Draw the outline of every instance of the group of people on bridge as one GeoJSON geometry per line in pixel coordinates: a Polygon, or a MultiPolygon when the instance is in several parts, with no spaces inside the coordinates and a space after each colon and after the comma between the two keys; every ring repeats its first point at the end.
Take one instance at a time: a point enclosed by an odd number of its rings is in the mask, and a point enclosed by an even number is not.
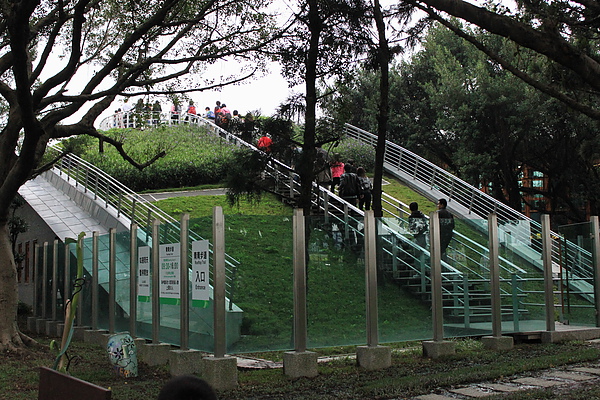
{"type": "Polygon", "coordinates": [[[326,188],[335,193],[336,187],[338,188],[337,193],[341,198],[354,206],[358,206],[359,210],[370,210],[372,197],[372,183],[370,179],[366,174],[365,168],[361,166],[356,167],[354,159],[349,159],[345,163],[341,161],[341,157],[339,153],[334,154],[332,160],[328,160],[328,154],[322,150],[318,150],[315,163],[315,171],[318,184],[326,188]]]}

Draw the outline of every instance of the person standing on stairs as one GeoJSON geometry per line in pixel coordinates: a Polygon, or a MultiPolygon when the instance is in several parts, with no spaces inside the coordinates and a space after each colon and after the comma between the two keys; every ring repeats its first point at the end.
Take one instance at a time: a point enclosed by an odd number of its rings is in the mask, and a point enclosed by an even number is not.
{"type": "Polygon", "coordinates": [[[332,177],[331,192],[335,192],[335,187],[340,185],[341,176],[344,172],[344,162],[340,161],[341,157],[339,153],[335,153],[333,157],[333,161],[331,163],[331,173],[332,177]]]}
{"type": "Polygon", "coordinates": [[[344,173],[340,176],[339,195],[345,201],[356,207],[358,198],[362,195],[362,190],[359,181],[358,177],[355,173],[351,172],[352,168],[350,165],[346,164],[344,167],[344,173]]]}
{"type": "Polygon", "coordinates": [[[360,210],[367,210],[367,211],[371,209],[372,191],[372,183],[370,179],[366,174],[366,170],[362,167],[358,167],[356,172],[358,177],[361,188],[361,193],[358,200],[358,206],[360,210]]]}
{"type": "Polygon", "coordinates": [[[408,227],[411,234],[413,234],[415,241],[421,248],[425,249],[427,245],[427,240],[428,224],[427,220],[425,216],[418,208],[418,202],[412,202],[408,205],[411,212],[408,218],[408,227]]]}
{"type": "Polygon", "coordinates": [[[440,222],[440,235],[441,257],[443,261],[447,262],[449,261],[446,252],[453,235],[453,231],[455,227],[454,217],[447,209],[447,203],[446,199],[442,198],[438,200],[437,206],[438,208],[437,212],[439,216],[440,222]]]}

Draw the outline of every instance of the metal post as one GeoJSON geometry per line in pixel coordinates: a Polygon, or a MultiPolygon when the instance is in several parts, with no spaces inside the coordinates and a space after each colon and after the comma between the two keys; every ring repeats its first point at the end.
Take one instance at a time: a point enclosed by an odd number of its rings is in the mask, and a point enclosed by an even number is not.
{"type": "Polygon", "coordinates": [[[443,330],[443,309],[442,288],[441,265],[440,227],[439,215],[435,212],[430,214],[430,243],[431,265],[431,281],[432,301],[433,341],[442,341],[444,337],[443,330]]]}
{"type": "Polygon", "coordinates": [[[325,191],[323,191],[323,204],[324,220],[325,224],[328,224],[329,222],[329,193],[325,191]]]}
{"type": "Polygon", "coordinates": [[[99,268],[98,261],[98,237],[99,233],[95,230],[92,235],[92,273],[91,296],[92,330],[98,330],[98,312],[99,308],[98,297],[99,292],[98,283],[99,282],[98,277],[99,268]]]}
{"type": "Polygon", "coordinates": [[[109,333],[115,333],[115,323],[116,301],[116,228],[110,228],[109,231],[109,299],[108,303],[109,315],[109,333]]]}
{"type": "Polygon", "coordinates": [[[548,214],[544,214],[541,219],[542,223],[542,253],[544,277],[544,293],[546,317],[546,330],[551,332],[555,331],[554,310],[555,312],[554,303],[553,283],[552,268],[552,260],[551,256],[552,246],[550,227],[550,217],[548,214]]]}
{"type": "Polygon", "coordinates": [[[35,243],[34,248],[33,276],[33,312],[34,316],[39,316],[38,312],[38,304],[40,304],[38,285],[39,281],[39,271],[40,251],[40,247],[38,243],[35,243]]]}
{"type": "Polygon", "coordinates": [[[189,285],[189,214],[186,213],[181,216],[180,229],[180,310],[180,350],[188,350],[189,346],[189,295],[190,297],[189,285]]]}
{"type": "Polygon", "coordinates": [[[600,224],[598,216],[591,216],[591,223],[593,246],[594,286],[594,294],[596,313],[596,326],[600,328],[600,224]]]}
{"type": "Polygon", "coordinates": [[[147,226],[146,233],[146,241],[147,243],[149,238],[148,234],[150,226],[152,226],[153,222],[152,215],[152,211],[149,207],[148,210],[147,221],[146,228],[147,226]]]}
{"type": "Polygon", "coordinates": [[[297,352],[305,352],[307,347],[307,326],[306,271],[305,220],[303,210],[302,208],[294,209],[293,228],[293,260],[294,264],[293,281],[294,311],[294,350],[297,352]]]}
{"type": "Polygon", "coordinates": [[[366,293],[367,347],[376,347],[379,345],[378,326],[378,313],[377,290],[377,259],[376,255],[377,251],[376,244],[376,222],[373,210],[369,210],[364,212],[364,230],[365,252],[365,273],[366,293]]]}
{"type": "Polygon", "coordinates": [[[222,208],[218,206],[213,208],[213,270],[214,322],[214,358],[224,358],[226,351],[226,330],[225,325],[226,321],[225,308],[225,255],[224,218],[222,208]]]}
{"type": "Polygon", "coordinates": [[[160,226],[160,222],[157,220],[153,220],[152,227],[152,247],[151,266],[152,274],[151,279],[152,285],[151,289],[152,313],[152,344],[159,344],[160,322],[160,279],[159,275],[160,271],[159,258],[160,236],[159,232],[160,226]]]}
{"type": "Polygon", "coordinates": [[[344,217],[344,237],[346,241],[349,241],[350,226],[349,223],[349,214],[350,210],[348,204],[349,203],[344,202],[343,206],[344,214],[343,219],[344,217]]]}
{"type": "Polygon", "coordinates": [[[500,278],[499,255],[499,246],[498,231],[497,214],[491,212],[488,217],[489,254],[489,262],[490,284],[491,296],[492,318],[492,336],[499,337],[502,335],[502,325],[500,289],[500,278]]]}
{"type": "Polygon", "coordinates": [[[64,249],[65,258],[64,265],[64,275],[63,298],[63,309],[66,313],[67,302],[70,297],[70,244],[65,242],[64,249]]]}
{"type": "Polygon", "coordinates": [[[129,290],[130,294],[129,325],[129,331],[132,337],[136,337],[137,309],[137,288],[138,266],[137,236],[138,224],[132,223],[130,226],[130,286],[129,290]]]}
{"type": "MultiPolygon", "coordinates": [[[[462,281],[463,289],[464,314],[464,320],[465,328],[470,328],[470,312],[471,314],[470,305],[469,282],[469,278],[466,272],[463,276],[463,283],[462,281]]],[[[455,279],[457,278],[452,278],[455,279]]]]}
{"type": "Polygon", "coordinates": [[[517,275],[513,272],[511,276],[512,292],[513,318],[513,329],[516,333],[520,331],[519,315],[519,303],[518,292],[519,288],[518,286],[517,275]]]}
{"type": "Polygon", "coordinates": [[[52,285],[51,302],[52,308],[51,313],[51,317],[53,321],[57,321],[57,304],[58,282],[58,240],[54,240],[53,247],[52,275],[52,285]]]}
{"type": "Polygon", "coordinates": [[[117,209],[117,218],[119,218],[121,214],[121,209],[123,194],[123,192],[119,192],[118,196],[117,209]]]}
{"type": "Polygon", "coordinates": [[[48,243],[44,241],[43,248],[42,283],[42,299],[41,303],[42,309],[42,319],[47,319],[47,295],[48,287],[47,289],[48,279],[48,243]]]}
{"type": "Polygon", "coordinates": [[[137,199],[134,197],[132,201],[131,217],[131,221],[132,223],[136,223],[136,215],[135,213],[136,209],[137,199]]]}

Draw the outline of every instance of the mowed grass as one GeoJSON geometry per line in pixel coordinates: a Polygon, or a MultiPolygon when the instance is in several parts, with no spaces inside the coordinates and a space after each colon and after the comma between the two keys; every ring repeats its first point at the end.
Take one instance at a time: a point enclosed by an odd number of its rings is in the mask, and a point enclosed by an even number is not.
{"type": "MultiPolygon", "coordinates": [[[[241,201],[239,206],[230,207],[224,196],[209,196],[179,197],[158,201],[156,205],[177,219],[184,212],[190,214],[190,228],[208,240],[212,237],[212,211],[214,206],[222,206],[225,216],[226,252],[241,263],[234,275],[233,302],[243,310],[242,339],[235,344],[231,350],[237,352],[250,352],[292,349],[293,283],[293,265],[292,208],[284,205],[271,195],[265,195],[260,203],[255,204],[241,201]]],[[[315,347],[366,344],[364,256],[361,243],[350,245],[336,243],[321,217],[312,217],[306,220],[310,228],[308,243],[309,254],[307,271],[308,281],[309,346],[315,347]]],[[[379,287],[380,309],[380,323],[384,340],[411,340],[430,337],[431,317],[428,305],[413,297],[391,282],[382,279],[379,287]]]]}

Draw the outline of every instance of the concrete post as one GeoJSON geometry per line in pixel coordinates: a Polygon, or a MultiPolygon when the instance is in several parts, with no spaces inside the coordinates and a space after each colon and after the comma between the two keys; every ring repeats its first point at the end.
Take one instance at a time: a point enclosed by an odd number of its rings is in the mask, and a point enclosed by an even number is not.
{"type": "Polygon", "coordinates": [[[293,277],[294,311],[294,351],[284,353],[283,360],[283,366],[284,374],[293,378],[317,376],[317,353],[306,351],[307,345],[307,318],[306,295],[306,254],[305,231],[305,221],[304,214],[302,209],[295,209],[293,220],[293,243],[294,265],[293,277]]]}
{"type": "Polygon", "coordinates": [[[378,327],[377,277],[377,244],[376,221],[373,210],[368,210],[364,214],[365,267],[366,303],[367,345],[357,347],[357,362],[360,367],[371,370],[381,369],[386,368],[391,366],[391,348],[386,346],[379,346],[378,327]]]}
{"type": "Polygon", "coordinates": [[[496,350],[505,350],[512,349],[514,345],[513,338],[508,336],[502,336],[502,320],[501,307],[500,284],[499,248],[497,214],[491,213],[488,218],[489,254],[490,283],[491,295],[492,319],[492,336],[486,336],[482,338],[482,342],[485,347],[496,350]]]}
{"type": "Polygon", "coordinates": [[[226,315],[225,292],[225,252],[224,219],[222,207],[213,207],[213,293],[214,315],[214,357],[203,357],[201,376],[212,386],[218,390],[228,390],[237,387],[237,361],[235,357],[225,357],[226,349],[226,315]]]}
{"type": "MultiPolygon", "coordinates": [[[[138,225],[133,222],[130,226],[130,284],[129,289],[130,307],[129,312],[130,316],[129,321],[129,331],[132,337],[136,338],[137,322],[137,288],[138,266],[137,234],[138,225]]],[[[135,205],[135,199],[134,201],[134,207],[135,205]]]]}
{"type": "Polygon", "coordinates": [[[98,277],[99,268],[98,261],[98,237],[99,233],[95,230],[92,235],[92,272],[91,295],[91,319],[92,321],[91,326],[92,330],[98,330],[98,312],[99,308],[98,299],[98,292],[99,294],[98,285],[99,284],[98,277]]]}
{"type": "Polygon", "coordinates": [[[552,271],[552,241],[550,227],[550,217],[547,213],[542,216],[542,252],[544,275],[544,293],[546,316],[546,330],[550,332],[555,331],[555,318],[554,314],[555,310],[554,305],[553,280],[552,271]]]}
{"type": "Polygon", "coordinates": [[[188,266],[189,252],[189,214],[186,213],[181,216],[180,227],[180,350],[185,351],[189,349],[189,270],[188,266]]]}
{"type": "Polygon", "coordinates": [[[159,344],[160,322],[160,268],[159,261],[160,233],[159,235],[160,222],[155,219],[152,223],[152,242],[151,265],[151,291],[152,313],[152,344],[159,344]]]}
{"type": "Polygon", "coordinates": [[[110,228],[109,231],[109,299],[108,303],[109,315],[109,333],[111,334],[115,333],[115,325],[116,303],[116,228],[110,228]]]}
{"type": "Polygon", "coordinates": [[[592,216],[590,221],[591,223],[591,233],[593,244],[593,259],[594,283],[594,294],[596,313],[596,327],[600,327],[600,224],[598,216],[592,216]]]}
{"type": "Polygon", "coordinates": [[[437,212],[430,213],[430,243],[431,273],[432,310],[433,330],[433,340],[422,342],[423,348],[423,352],[426,357],[436,358],[455,353],[455,346],[454,342],[448,341],[444,341],[442,283],[441,274],[442,270],[441,265],[441,260],[440,219],[437,212]]]}

